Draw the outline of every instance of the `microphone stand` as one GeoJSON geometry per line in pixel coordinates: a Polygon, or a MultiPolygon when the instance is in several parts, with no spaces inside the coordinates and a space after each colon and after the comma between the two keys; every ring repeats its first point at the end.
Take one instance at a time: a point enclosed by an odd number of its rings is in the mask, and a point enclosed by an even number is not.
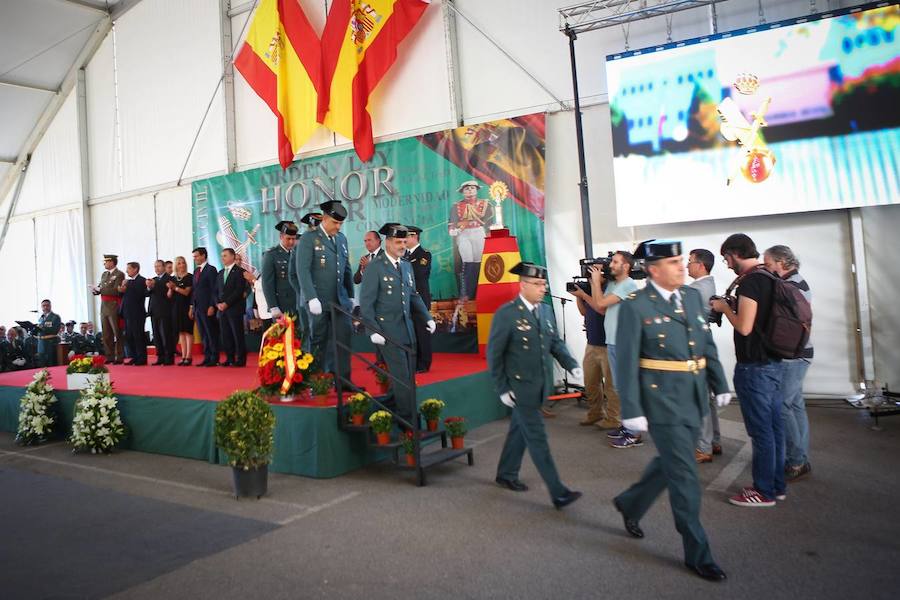
{"type": "MultiPolygon", "coordinates": [[[[562,309],[562,334],[563,332],[562,338],[565,344],[567,338],[565,312],[566,304],[573,301],[571,298],[556,296],[552,294],[547,294],[552,298],[560,301],[562,309]]],[[[579,392],[584,392],[584,387],[576,384],[570,384],[568,380],[568,371],[564,370],[563,388],[562,393],[569,393],[570,389],[579,392]]],[[[580,405],[580,397],[578,402],[580,405]]]]}

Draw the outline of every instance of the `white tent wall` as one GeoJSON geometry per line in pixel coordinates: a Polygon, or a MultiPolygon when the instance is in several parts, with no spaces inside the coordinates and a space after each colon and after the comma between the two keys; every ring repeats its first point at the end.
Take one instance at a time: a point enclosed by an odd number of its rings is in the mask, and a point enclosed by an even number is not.
{"type": "Polygon", "coordinates": [[[15,211],[15,216],[33,213],[67,205],[81,205],[81,177],[76,112],[75,93],[70,93],[56,117],[51,124],[32,157],[15,211]]]}
{"type": "Polygon", "coordinates": [[[30,219],[24,219],[10,223],[5,242],[0,252],[0,264],[4,264],[4,279],[3,292],[0,296],[0,324],[8,326],[13,325],[15,320],[35,320],[35,315],[28,312],[38,309],[35,255],[34,221],[30,219]]]}
{"type": "MultiPolygon", "coordinates": [[[[155,212],[157,251],[157,256],[164,260],[174,260],[174,256],[184,256],[187,262],[189,270],[193,271],[191,253],[193,248],[192,235],[191,192],[190,186],[183,186],[159,192],[155,198],[155,212]]],[[[145,270],[145,274],[152,273],[152,265],[148,265],[149,269],[145,270]]]]}
{"type": "Polygon", "coordinates": [[[121,177],[121,166],[118,158],[119,154],[116,137],[116,100],[113,37],[111,32],[106,37],[85,69],[86,105],[88,138],[89,194],[92,198],[102,197],[122,192],[121,177]]]}
{"type": "Polygon", "coordinates": [[[83,253],[83,234],[82,213],[81,208],[39,216],[34,219],[35,241],[37,295],[39,299],[47,298],[51,299],[54,311],[66,321],[72,319],[80,322],[89,319],[87,295],[85,290],[87,283],[83,253]]]}

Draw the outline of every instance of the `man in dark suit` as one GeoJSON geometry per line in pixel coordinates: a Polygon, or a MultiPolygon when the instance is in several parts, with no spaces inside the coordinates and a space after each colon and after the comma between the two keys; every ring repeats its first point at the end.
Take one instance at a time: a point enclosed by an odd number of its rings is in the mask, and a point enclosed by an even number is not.
{"type": "Polygon", "coordinates": [[[366,232],[363,240],[367,253],[360,258],[357,270],[353,276],[353,282],[358,285],[362,283],[363,275],[367,266],[383,252],[381,245],[382,241],[379,232],[373,230],[366,232]]]}
{"type": "MultiPolygon", "coordinates": [[[[416,289],[430,313],[431,307],[431,297],[429,280],[432,262],[432,255],[420,245],[420,237],[422,229],[416,226],[407,225],[408,233],[406,240],[407,248],[405,258],[411,264],[414,276],[416,289]]],[[[417,344],[416,372],[422,373],[430,371],[432,359],[432,353],[431,334],[421,316],[417,314],[413,318],[417,344]]]]}
{"type": "Polygon", "coordinates": [[[200,367],[212,367],[218,365],[219,351],[219,329],[216,317],[216,291],[217,269],[208,263],[208,253],[205,247],[194,248],[192,255],[195,263],[195,269],[193,278],[192,303],[189,314],[195,320],[202,339],[204,351],[204,360],[196,366],[200,367]]]}
{"type": "Polygon", "coordinates": [[[140,266],[138,262],[128,262],[126,268],[126,278],[120,286],[119,291],[122,295],[121,313],[125,323],[125,344],[131,359],[130,365],[137,366],[147,365],[147,348],[144,330],[147,313],[145,303],[147,292],[146,279],[139,274],[140,266]]]}
{"type": "Polygon", "coordinates": [[[645,288],[631,294],[622,304],[618,318],[616,375],[617,389],[621,398],[623,426],[632,431],[650,431],[659,454],[647,466],[640,480],[614,499],[614,506],[622,514],[626,530],[634,537],[644,537],[638,522],[663,491],[667,489],[677,530],[682,536],[685,565],[702,578],[714,581],[725,580],[725,574],[714,561],[700,518],[701,493],[694,451],[702,418],[709,412],[709,387],[714,390],[718,407],[727,406],[730,396],[699,292],[684,285],[684,268],[680,241],[650,240],[638,247],[634,257],[644,259],[649,282],[645,288]]]}
{"type": "Polygon", "coordinates": [[[226,359],[222,366],[231,366],[242,367],[246,365],[246,358],[247,352],[244,334],[243,319],[245,301],[248,291],[248,286],[243,274],[244,270],[235,263],[235,253],[233,249],[227,248],[221,252],[223,267],[218,274],[216,282],[216,304],[219,314],[223,343],[226,359]]]}
{"type": "Polygon", "coordinates": [[[148,294],[150,298],[149,303],[149,309],[153,334],[153,341],[156,351],[157,360],[152,364],[157,365],[174,365],[175,342],[172,316],[173,312],[173,300],[168,297],[167,283],[171,280],[171,276],[166,273],[165,261],[158,260],[153,264],[156,276],[147,280],[148,294]]]}

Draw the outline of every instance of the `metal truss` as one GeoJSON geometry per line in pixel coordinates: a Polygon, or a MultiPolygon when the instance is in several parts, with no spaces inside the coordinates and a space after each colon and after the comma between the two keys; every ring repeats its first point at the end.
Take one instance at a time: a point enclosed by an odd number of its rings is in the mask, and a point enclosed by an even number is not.
{"type": "Polygon", "coordinates": [[[652,0],[595,0],[581,3],[558,9],[559,17],[559,30],[563,32],[579,33],[626,24],[631,22],[670,14],[699,7],[713,6],[726,0],[659,0],[651,4],[652,0]]]}

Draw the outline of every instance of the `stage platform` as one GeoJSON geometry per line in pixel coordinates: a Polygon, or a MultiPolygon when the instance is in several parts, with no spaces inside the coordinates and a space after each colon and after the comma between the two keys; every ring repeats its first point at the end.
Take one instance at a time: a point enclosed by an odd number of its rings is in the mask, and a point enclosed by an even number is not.
{"type": "MultiPolygon", "coordinates": [[[[247,367],[110,366],[110,376],[116,391],[123,420],[128,428],[128,436],[121,446],[133,450],[224,463],[214,443],[213,420],[216,403],[235,390],[256,388],[256,355],[250,355],[247,367]]],[[[270,470],[320,478],[335,477],[386,457],[386,453],[369,448],[364,434],[340,431],[337,426],[336,396],[332,394],[324,406],[311,400],[286,403],[271,402],[276,417],[275,450],[270,470]]],[[[483,358],[476,354],[435,354],[431,372],[417,375],[419,401],[434,397],[447,403],[444,416],[465,416],[471,428],[505,416],[508,412],[497,399],[483,358]]],[[[36,370],[0,373],[0,431],[17,431],[19,401],[36,370]]],[[[65,367],[52,367],[51,383],[59,400],[67,435],[79,392],[66,390],[65,367]]],[[[354,359],[353,381],[372,392],[377,390],[374,376],[361,361],[354,359]]]]}

